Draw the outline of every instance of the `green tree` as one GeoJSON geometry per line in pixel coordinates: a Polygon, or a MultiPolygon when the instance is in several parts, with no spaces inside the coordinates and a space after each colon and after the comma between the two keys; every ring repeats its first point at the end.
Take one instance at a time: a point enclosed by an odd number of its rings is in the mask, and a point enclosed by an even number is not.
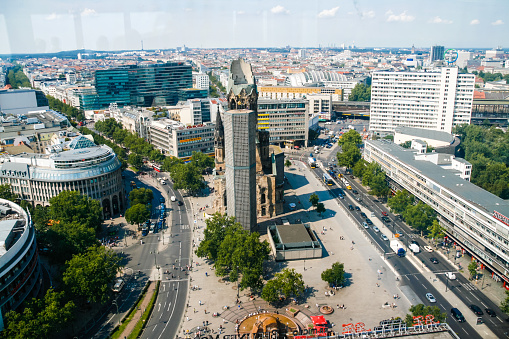
{"type": "Polygon", "coordinates": [[[267,282],[263,288],[261,295],[262,299],[271,304],[275,303],[279,300],[280,296],[280,288],[277,280],[273,279],[268,281],[267,282]]]}
{"type": "Polygon", "coordinates": [[[403,143],[399,145],[402,146],[404,148],[410,148],[411,146],[411,141],[406,141],[403,143]]]}
{"type": "Polygon", "coordinates": [[[428,233],[427,237],[435,242],[435,244],[441,239],[443,239],[445,235],[445,232],[442,226],[441,227],[437,219],[433,220],[432,225],[428,227],[428,233]]]}
{"type": "Polygon", "coordinates": [[[326,210],[323,203],[318,203],[316,207],[316,211],[321,217],[322,213],[325,213],[326,211],[326,210]]]}
{"type": "Polygon", "coordinates": [[[355,130],[354,129],[350,129],[350,130],[343,134],[341,138],[338,140],[338,144],[341,145],[348,144],[352,144],[356,146],[362,144],[362,138],[360,134],[355,130]]]}
{"type": "Polygon", "coordinates": [[[327,282],[330,286],[342,286],[345,280],[345,276],[344,265],[343,263],[335,262],[337,263],[333,263],[331,268],[325,270],[321,273],[321,277],[323,281],[327,282]]]}
{"type": "Polygon", "coordinates": [[[364,173],[367,169],[367,167],[368,163],[363,159],[361,158],[360,160],[356,162],[356,163],[353,167],[352,172],[354,176],[362,179],[364,175],[364,173]]]}
{"type": "Polygon", "coordinates": [[[46,293],[43,299],[33,298],[32,301],[27,302],[22,312],[10,311],[6,314],[5,319],[6,325],[2,333],[3,338],[23,339],[28,338],[54,338],[56,333],[65,328],[66,323],[72,319],[75,306],[74,301],[64,302],[64,292],[55,292],[51,287],[46,293]]]}
{"type": "Polygon", "coordinates": [[[126,210],[125,215],[126,221],[130,223],[131,224],[136,224],[140,227],[141,223],[142,223],[149,219],[150,215],[150,211],[145,204],[137,204],[130,207],[130,208],[126,210]]]}
{"type": "Polygon", "coordinates": [[[294,297],[297,298],[301,297],[304,293],[305,289],[305,285],[302,279],[302,274],[296,272],[295,269],[291,269],[285,268],[280,272],[276,274],[274,279],[278,280],[278,285],[280,292],[280,294],[288,298],[294,297]]]}
{"type": "Polygon", "coordinates": [[[158,163],[163,163],[166,157],[158,150],[155,150],[155,149],[150,152],[150,157],[149,155],[150,160],[155,162],[158,163]]]}
{"type": "Polygon", "coordinates": [[[309,201],[312,205],[312,206],[316,208],[319,202],[319,198],[317,194],[315,193],[314,193],[310,195],[309,200],[309,201]]]}
{"type": "Polygon", "coordinates": [[[74,296],[80,297],[84,300],[89,300],[93,302],[99,302],[104,303],[107,299],[110,285],[120,269],[120,259],[114,251],[107,250],[102,246],[95,246],[89,248],[85,253],[74,255],[72,259],[66,263],[66,269],[63,274],[63,282],[67,290],[74,296]]]}
{"type": "Polygon", "coordinates": [[[141,155],[135,153],[131,153],[128,158],[128,163],[130,164],[137,169],[140,169],[143,164],[143,160],[141,155]]]}
{"type": "Polygon", "coordinates": [[[338,165],[343,167],[350,168],[354,167],[354,166],[361,158],[361,154],[359,150],[355,145],[350,143],[345,143],[342,148],[342,152],[338,152],[337,155],[338,165]]]}
{"type": "Polygon", "coordinates": [[[204,236],[203,241],[201,241],[196,252],[197,256],[203,258],[207,258],[214,261],[218,258],[218,255],[221,244],[228,234],[234,234],[238,230],[242,229],[242,225],[236,221],[235,217],[230,217],[225,214],[215,213],[211,218],[206,219],[206,228],[204,231],[204,236]]]}
{"type": "Polygon", "coordinates": [[[506,298],[501,302],[501,306],[500,307],[501,311],[507,314],[509,314],[509,291],[506,290],[505,292],[506,294],[506,298]]]}
{"type": "Polygon", "coordinates": [[[378,197],[384,197],[388,195],[390,191],[390,189],[386,180],[386,177],[384,173],[379,173],[373,177],[370,184],[370,189],[369,194],[374,195],[378,197]]]}
{"type": "Polygon", "coordinates": [[[176,157],[170,156],[165,158],[163,164],[161,168],[163,172],[171,172],[174,166],[182,164],[184,164],[184,162],[180,159],[176,157]]]}
{"type": "Polygon", "coordinates": [[[348,100],[351,101],[370,101],[371,93],[371,87],[361,83],[359,83],[355,85],[350,94],[348,100]]]}
{"type": "Polygon", "coordinates": [[[9,184],[2,184],[4,185],[0,185],[0,198],[12,201],[13,201],[18,197],[12,192],[11,185],[9,184]]]}
{"type": "Polygon", "coordinates": [[[475,261],[471,261],[468,266],[467,268],[471,277],[471,279],[475,279],[477,276],[477,271],[478,265],[475,261]]]}
{"type": "Polygon", "coordinates": [[[61,193],[49,200],[50,205],[47,214],[48,220],[59,221],[66,223],[72,223],[81,224],[87,228],[91,228],[97,231],[100,229],[102,221],[102,209],[99,202],[85,195],[81,195],[78,191],[62,191],[61,193]]]}
{"type": "Polygon", "coordinates": [[[200,152],[193,151],[192,153],[190,165],[194,166],[202,171],[208,168],[214,167],[214,159],[211,157],[207,155],[200,152]]]}
{"type": "Polygon", "coordinates": [[[425,232],[431,226],[433,221],[436,217],[436,212],[429,206],[419,201],[416,205],[408,205],[403,214],[403,216],[407,224],[420,231],[425,232]]]}
{"type": "Polygon", "coordinates": [[[197,167],[191,164],[177,164],[172,167],[171,172],[171,177],[173,181],[175,189],[183,189],[189,192],[193,192],[203,188],[205,185],[203,178],[201,174],[201,170],[197,167]]]}
{"type": "MultiPolygon", "coordinates": [[[[442,313],[439,307],[435,306],[426,306],[422,304],[418,304],[416,305],[412,305],[409,310],[412,314],[407,314],[405,320],[407,326],[411,328],[414,324],[413,316],[414,317],[420,316],[424,317],[427,315],[431,315],[434,317],[433,321],[443,323],[446,319],[448,313],[442,313]]],[[[422,320],[425,321],[425,319],[422,320]]]]}
{"type": "Polygon", "coordinates": [[[382,139],[391,140],[389,141],[394,141],[394,136],[392,135],[387,135],[382,139]]]}
{"type": "Polygon", "coordinates": [[[413,204],[414,200],[414,197],[405,190],[401,190],[396,192],[396,193],[393,197],[389,198],[387,204],[390,208],[392,213],[400,214],[404,212],[408,206],[413,204]]]}
{"type": "Polygon", "coordinates": [[[67,221],[58,221],[52,223],[44,234],[41,234],[40,240],[38,236],[39,243],[44,242],[46,247],[51,250],[49,253],[51,260],[58,263],[62,263],[67,260],[71,259],[72,255],[82,253],[92,246],[98,245],[95,229],[89,227],[76,221],[69,222],[67,221]]]}
{"type": "Polygon", "coordinates": [[[292,164],[290,160],[288,158],[285,162],[285,166],[288,168],[291,167],[292,164]]]}
{"type": "Polygon", "coordinates": [[[153,199],[153,192],[151,189],[145,188],[140,188],[136,189],[133,189],[129,194],[129,199],[132,207],[133,206],[137,204],[143,204],[145,205],[150,203],[153,199]]]}

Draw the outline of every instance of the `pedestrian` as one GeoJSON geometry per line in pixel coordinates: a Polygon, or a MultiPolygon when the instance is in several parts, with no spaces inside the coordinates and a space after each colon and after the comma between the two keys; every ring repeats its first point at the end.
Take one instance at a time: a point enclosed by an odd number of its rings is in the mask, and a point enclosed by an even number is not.
{"type": "Polygon", "coordinates": [[[201,307],[202,303],[201,300],[199,300],[199,304],[201,307]]]}
{"type": "Polygon", "coordinates": [[[187,321],[189,321],[189,317],[187,315],[186,320],[187,321]]]}
{"type": "Polygon", "coordinates": [[[207,314],[206,309],[204,311],[205,314],[207,314]]]}
{"type": "Polygon", "coordinates": [[[196,313],[196,309],[194,307],[193,309],[193,313],[196,313]]]}

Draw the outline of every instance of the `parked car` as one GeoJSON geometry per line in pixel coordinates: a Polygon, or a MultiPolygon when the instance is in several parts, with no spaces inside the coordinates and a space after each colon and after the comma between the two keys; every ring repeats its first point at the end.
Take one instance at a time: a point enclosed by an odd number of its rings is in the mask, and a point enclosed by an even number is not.
{"type": "Polygon", "coordinates": [[[389,238],[384,234],[382,234],[381,237],[384,241],[389,241],[389,238]]]}
{"type": "Polygon", "coordinates": [[[371,220],[368,218],[366,218],[366,222],[368,225],[372,225],[373,224],[371,220]]]}
{"type": "Polygon", "coordinates": [[[452,308],[451,310],[451,314],[453,318],[454,318],[459,322],[465,322],[465,319],[461,312],[456,308],[452,308]]]}
{"type": "Polygon", "coordinates": [[[377,226],[374,226],[372,227],[375,232],[379,232],[380,231],[377,226]]]}
{"type": "Polygon", "coordinates": [[[165,201],[166,200],[162,197],[159,198],[160,203],[164,203],[165,201]]]}
{"type": "Polygon", "coordinates": [[[350,210],[354,210],[354,207],[352,205],[348,205],[348,209],[350,210]]]}
{"type": "Polygon", "coordinates": [[[363,212],[361,212],[360,215],[362,218],[367,218],[367,215],[363,212]]]}
{"type": "Polygon", "coordinates": [[[355,206],[355,210],[358,211],[360,211],[360,207],[359,206],[355,206]]]}
{"type": "Polygon", "coordinates": [[[435,257],[431,257],[429,260],[434,264],[438,264],[439,262],[435,257]]]}
{"type": "Polygon", "coordinates": [[[429,302],[431,303],[435,303],[436,301],[435,297],[430,293],[426,293],[426,297],[429,302]]]}
{"type": "Polygon", "coordinates": [[[368,229],[369,227],[367,223],[365,222],[363,222],[363,224],[364,228],[368,229]]]}
{"type": "Polygon", "coordinates": [[[490,316],[492,317],[496,317],[496,313],[491,309],[487,308],[485,308],[485,312],[490,316]]]}
{"type": "Polygon", "coordinates": [[[474,313],[475,314],[479,316],[482,316],[483,315],[483,311],[476,305],[472,305],[474,304],[470,305],[469,307],[474,313]]]}
{"type": "Polygon", "coordinates": [[[428,252],[433,252],[433,249],[429,246],[424,246],[424,249],[428,252]]]}

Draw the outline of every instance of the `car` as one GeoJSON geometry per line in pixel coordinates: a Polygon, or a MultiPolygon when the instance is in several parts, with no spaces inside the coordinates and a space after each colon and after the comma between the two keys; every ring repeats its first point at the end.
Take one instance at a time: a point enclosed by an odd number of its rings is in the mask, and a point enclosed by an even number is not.
{"type": "Polygon", "coordinates": [[[358,211],[360,211],[360,207],[359,206],[355,206],[355,210],[358,211]]]}
{"type": "Polygon", "coordinates": [[[439,262],[435,257],[431,257],[429,260],[434,264],[438,264],[439,262]]]}
{"type": "Polygon", "coordinates": [[[165,201],[166,200],[162,197],[159,198],[160,203],[164,203],[165,201]]]}
{"type": "Polygon", "coordinates": [[[348,209],[350,210],[354,210],[354,207],[352,205],[348,205],[348,209]]]}
{"type": "Polygon", "coordinates": [[[433,249],[429,246],[424,246],[424,249],[428,252],[433,252],[433,249]]]}
{"type": "Polygon", "coordinates": [[[398,233],[395,233],[395,237],[398,238],[405,236],[404,235],[404,234],[400,232],[396,232],[398,233]]]}
{"type": "Polygon", "coordinates": [[[367,215],[363,212],[361,212],[360,215],[362,218],[367,218],[367,215]]]}
{"type": "Polygon", "coordinates": [[[345,187],[349,190],[352,190],[352,187],[348,185],[348,186],[345,187]]]}
{"type": "Polygon", "coordinates": [[[149,231],[148,228],[144,228],[143,230],[142,228],[142,236],[144,236],[148,235],[149,231]]]}
{"type": "Polygon", "coordinates": [[[354,194],[358,194],[358,191],[356,190],[352,190],[353,195],[354,194]]]}
{"type": "Polygon", "coordinates": [[[390,223],[391,221],[388,217],[384,216],[381,218],[385,223],[390,223]]]}
{"type": "Polygon", "coordinates": [[[175,196],[171,196],[170,200],[173,202],[176,202],[177,200],[175,196]]]}
{"type": "Polygon", "coordinates": [[[374,223],[368,218],[366,218],[366,222],[368,225],[372,225],[374,223]]]}
{"type": "Polygon", "coordinates": [[[382,215],[384,216],[388,216],[388,214],[384,211],[382,211],[382,215]]]}
{"type": "Polygon", "coordinates": [[[344,199],[344,196],[341,194],[340,193],[338,197],[341,199],[344,199]]]}
{"type": "Polygon", "coordinates": [[[468,307],[475,313],[473,314],[475,314],[479,316],[482,316],[484,314],[482,310],[477,305],[473,305],[473,304],[468,307]]]}
{"type": "Polygon", "coordinates": [[[369,227],[367,223],[365,222],[363,222],[363,224],[364,228],[368,229],[369,227]]]}
{"type": "Polygon", "coordinates": [[[182,201],[178,201],[177,205],[180,206],[184,205],[183,204],[183,202],[182,201]]]}
{"type": "Polygon", "coordinates": [[[413,240],[412,239],[411,244],[419,245],[419,243],[417,241],[413,240]]]}
{"type": "Polygon", "coordinates": [[[381,238],[385,241],[389,241],[389,239],[385,234],[381,234],[381,238]]]}
{"type": "Polygon", "coordinates": [[[375,232],[379,232],[380,231],[377,226],[374,226],[372,227],[375,232]]]}
{"type": "Polygon", "coordinates": [[[461,312],[456,308],[452,308],[451,310],[451,314],[453,318],[454,318],[459,322],[465,322],[465,319],[461,312]]]}
{"type": "Polygon", "coordinates": [[[430,293],[426,293],[426,299],[431,303],[435,303],[436,301],[435,297],[430,293]]]}
{"type": "Polygon", "coordinates": [[[403,219],[402,215],[396,215],[396,218],[402,221],[403,219]]]}
{"type": "Polygon", "coordinates": [[[485,308],[485,312],[491,317],[496,317],[496,313],[491,309],[487,308],[485,308]]]}
{"type": "Polygon", "coordinates": [[[448,279],[453,280],[457,279],[456,278],[456,275],[452,272],[446,272],[445,275],[448,279]]]}
{"type": "Polygon", "coordinates": [[[112,289],[115,292],[120,292],[122,289],[124,285],[124,280],[122,278],[118,278],[115,283],[112,289]]]}

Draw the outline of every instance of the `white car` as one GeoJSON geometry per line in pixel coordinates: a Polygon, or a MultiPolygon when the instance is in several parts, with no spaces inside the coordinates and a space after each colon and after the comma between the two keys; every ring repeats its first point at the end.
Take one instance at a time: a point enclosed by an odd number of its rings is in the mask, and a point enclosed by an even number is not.
{"type": "Polygon", "coordinates": [[[171,196],[171,198],[170,198],[172,202],[176,202],[176,200],[177,200],[175,196],[171,196]]]}
{"type": "Polygon", "coordinates": [[[426,296],[427,300],[431,303],[435,303],[436,301],[435,297],[430,293],[427,293],[426,296]]]}
{"type": "Polygon", "coordinates": [[[429,246],[424,246],[424,249],[428,252],[433,252],[433,249],[429,246]]]}
{"type": "Polygon", "coordinates": [[[389,241],[389,238],[384,234],[382,234],[381,237],[384,241],[389,241]]]}
{"type": "Polygon", "coordinates": [[[448,279],[453,280],[457,279],[456,278],[456,275],[452,272],[446,272],[445,275],[448,279]]]}
{"type": "Polygon", "coordinates": [[[374,226],[373,225],[373,229],[375,232],[379,232],[380,231],[378,227],[374,226]]]}
{"type": "Polygon", "coordinates": [[[365,222],[363,222],[363,225],[365,229],[368,229],[369,227],[367,223],[365,222]]]}

